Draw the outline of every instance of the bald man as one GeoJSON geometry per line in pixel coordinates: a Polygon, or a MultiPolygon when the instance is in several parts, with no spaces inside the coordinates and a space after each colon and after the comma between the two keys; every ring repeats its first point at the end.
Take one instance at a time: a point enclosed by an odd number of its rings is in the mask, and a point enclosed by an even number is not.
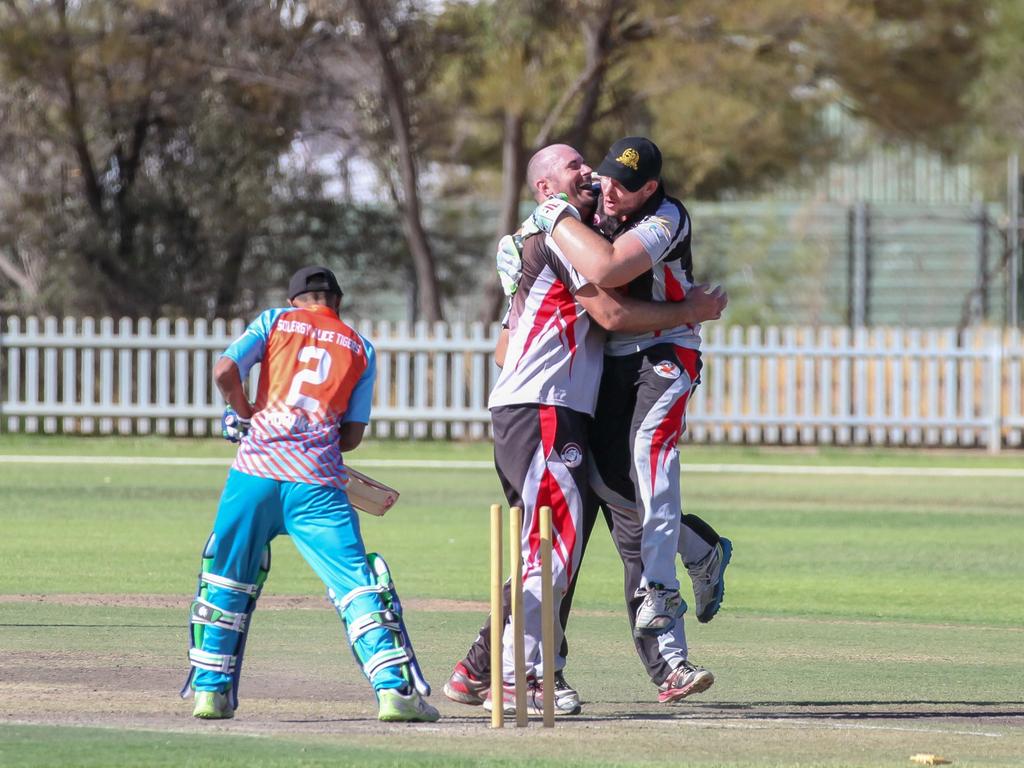
{"type": "MultiPolygon", "coordinates": [[[[717,318],[726,304],[725,294],[695,290],[685,303],[643,302],[595,287],[576,272],[548,236],[527,238],[522,251],[522,273],[513,296],[497,356],[504,367],[489,401],[495,441],[495,463],[509,504],[523,508],[524,616],[529,712],[540,713],[542,705],[541,681],[545,664],[554,664],[559,671],[565,658],[542,659],[539,640],[541,621],[537,509],[549,505],[553,512],[555,605],[549,608],[559,615],[561,600],[575,576],[594,518],[588,489],[589,425],[596,404],[603,361],[605,329],[637,333],[717,318]]],[[[585,219],[593,216],[596,200],[590,168],[574,148],[555,144],[538,152],[528,164],[528,181],[538,202],[562,194],[585,219]]],[[[483,696],[490,675],[484,631],[450,678],[444,693],[454,700],[491,709],[495,704],[483,696]]],[[[504,711],[515,712],[511,629],[505,622],[504,711]]],[[[578,694],[556,696],[556,715],[581,712],[578,694]]],[[[562,643],[561,621],[555,623],[557,646],[562,643]]]]}

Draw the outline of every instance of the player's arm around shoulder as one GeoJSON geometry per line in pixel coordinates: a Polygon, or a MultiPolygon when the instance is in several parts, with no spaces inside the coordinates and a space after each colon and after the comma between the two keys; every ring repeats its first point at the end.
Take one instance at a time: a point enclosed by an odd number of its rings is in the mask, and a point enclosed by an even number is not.
{"type": "Polygon", "coordinates": [[[614,241],[610,242],[586,225],[570,217],[564,217],[557,225],[551,235],[569,262],[590,282],[603,288],[615,288],[626,284],[652,267],[652,261],[643,241],[629,232],[614,241]]]}
{"type": "Polygon", "coordinates": [[[366,337],[359,335],[366,361],[366,367],[356,384],[350,396],[348,408],[342,418],[339,428],[339,447],[343,453],[353,450],[362,442],[370,417],[373,393],[376,376],[376,355],[373,345],[366,337]]]}
{"type": "Polygon", "coordinates": [[[609,331],[633,333],[643,333],[719,319],[728,302],[727,292],[718,285],[712,290],[706,285],[695,285],[682,302],[651,302],[634,299],[614,291],[606,290],[590,284],[577,291],[576,298],[595,321],[609,331]]]}

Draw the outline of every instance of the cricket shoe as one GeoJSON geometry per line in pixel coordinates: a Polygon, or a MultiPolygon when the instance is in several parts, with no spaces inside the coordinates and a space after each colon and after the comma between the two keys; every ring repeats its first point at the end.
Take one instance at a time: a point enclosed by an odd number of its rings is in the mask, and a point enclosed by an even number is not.
{"type": "Polygon", "coordinates": [[[406,694],[397,689],[382,689],[377,692],[379,709],[378,714],[378,720],[389,722],[436,722],[440,717],[439,711],[425,700],[417,690],[413,689],[410,693],[406,694]]]}
{"type": "Polygon", "coordinates": [[[717,613],[724,599],[725,590],[724,573],[731,560],[732,550],[731,540],[725,538],[721,538],[706,558],[691,566],[686,566],[693,585],[695,601],[695,612],[700,623],[706,623],[712,620],[717,613]]]}
{"type": "Polygon", "coordinates": [[[671,631],[678,619],[683,616],[687,607],[678,590],[669,590],[658,584],[649,584],[646,590],[638,588],[634,596],[645,597],[636,614],[634,636],[639,637],[656,637],[671,631]]]}
{"type": "Polygon", "coordinates": [[[473,706],[479,706],[483,704],[490,684],[489,680],[484,680],[473,675],[461,661],[457,664],[452,674],[444,686],[443,691],[446,697],[455,702],[473,706]]]}
{"type": "Polygon", "coordinates": [[[230,688],[224,692],[198,690],[194,692],[195,703],[192,714],[194,718],[203,719],[230,719],[234,717],[234,710],[230,698],[230,688]]]}
{"type": "Polygon", "coordinates": [[[714,675],[709,671],[684,660],[680,665],[676,667],[659,687],[659,703],[670,703],[707,690],[714,682],[714,675]]]}
{"type": "MultiPolygon", "coordinates": [[[[543,688],[538,681],[529,678],[527,682],[526,701],[526,710],[528,715],[543,715],[543,688]]],[[[567,687],[574,695],[559,697],[556,682],[554,702],[554,715],[559,716],[580,714],[582,710],[578,696],[574,690],[567,687]]],[[[504,684],[503,689],[503,710],[505,715],[516,715],[515,685],[504,684]]],[[[484,700],[483,706],[486,711],[493,711],[493,702],[489,693],[484,700]]]]}
{"type": "Polygon", "coordinates": [[[562,669],[555,672],[555,681],[554,685],[556,710],[564,710],[566,714],[579,714],[581,711],[581,706],[579,694],[566,680],[562,669]]]}

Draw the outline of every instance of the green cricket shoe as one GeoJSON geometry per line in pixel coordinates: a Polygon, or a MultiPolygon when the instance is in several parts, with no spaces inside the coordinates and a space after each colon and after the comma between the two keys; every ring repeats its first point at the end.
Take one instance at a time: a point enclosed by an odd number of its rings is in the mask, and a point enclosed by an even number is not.
{"type": "Polygon", "coordinates": [[[396,689],[382,689],[377,692],[379,706],[378,717],[379,721],[394,722],[436,722],[440,717],[439,711],[431,705],[415,690],[408,694],[403,694],[396,689]]]}
{"type": "Polygon", "coordinates": [[[234,710],[230,702],[230,688],[227,692],[203,691],[195,691],[195,703],[192,717],[200,719],[230,719],[234,717],[234,710]]]}

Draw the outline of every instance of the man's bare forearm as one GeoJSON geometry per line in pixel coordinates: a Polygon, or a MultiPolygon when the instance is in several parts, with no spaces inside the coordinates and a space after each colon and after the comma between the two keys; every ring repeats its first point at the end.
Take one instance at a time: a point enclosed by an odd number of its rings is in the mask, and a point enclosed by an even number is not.
{"type": "Polygon", "coordinates": [[[634,238],[621,238],[613,244],[586,225],[570,217],[564,217],[557,225],[552,234],[554,240],[573,267],[590,282],[605,288],[619,287],[651,268],[650,260],[639,241],[634,238]]]}
{"type": "Polygon", "coordinates": [[[694,286],[686,300],[678,302],[654,302],[637,300],[613,291],[607,291],[594,287],[589,287],[578,292],[577,296],[596,322],[609,331],[640,333],[666,329],[718,319],[727,302],[725,291],[718,289],[714,292],[705,291],[705,286],[694,286]]]}
{"type": "Polygon", "coordinates": [[[221,357],[214,366],[214,379],[217,386],[225,400],[241,418],[249,419],[253,416],[254,410],[247,398],[242,384],[239,370],[236,363],[228,357],[221,357]]]}

